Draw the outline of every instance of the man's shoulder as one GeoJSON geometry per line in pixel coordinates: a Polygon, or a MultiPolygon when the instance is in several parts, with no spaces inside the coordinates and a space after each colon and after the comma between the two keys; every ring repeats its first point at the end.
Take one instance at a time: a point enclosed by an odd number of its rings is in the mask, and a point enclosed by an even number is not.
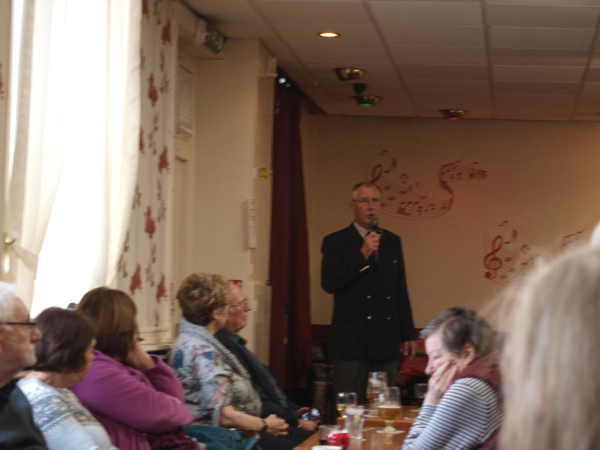
{"type": "Polygon", "coordinates": [[[353,227],[352,225],[349,226],[329,234],[324,237],[323,242],[328,241],[340,239],[350,236],[354,233],[358,233],[353,227]]]}

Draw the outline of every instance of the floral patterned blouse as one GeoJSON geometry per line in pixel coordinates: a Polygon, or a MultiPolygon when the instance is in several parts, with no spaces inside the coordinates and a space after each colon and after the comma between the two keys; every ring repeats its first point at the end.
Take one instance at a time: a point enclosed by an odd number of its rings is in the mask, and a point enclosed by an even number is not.
{"type": "Polygon", "coordinates": [[[203,326],[193,324],[182,317],[179,329],[180,333],[176,341],[171,355],[170,362],[183,386],[187,406],[194,416],[196,422],[220,426],[220,410],[223,406],[230,405],[237,410],[253,416],[260,416],[262,404],[258,393],[254,390],[248,374],[245,369],[232,353],[228,350],[203,326]]]}

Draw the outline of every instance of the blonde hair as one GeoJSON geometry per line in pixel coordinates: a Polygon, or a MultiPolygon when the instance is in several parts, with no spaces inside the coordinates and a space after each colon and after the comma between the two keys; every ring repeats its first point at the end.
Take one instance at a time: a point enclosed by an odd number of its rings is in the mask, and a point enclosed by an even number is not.
{"type": "Polygon", "coordinates": [[[600,249],[583,248],[563,255],[549,264],[543,264],[520,285],[504,320],[507,333],[502,364],[505,415],[500,438],[500,450],[589,450],[597,447],[600,440],[600,415],[597,410],[600,399],[600,352],[597,347],[600,340],[600,249]]]}
{"type": "Polygon", "coordinates": [[[231,289],[227,281],[221,275],[206,273],[189,275],[182,283],[177,294],[177,298],[181,307],[185,319],[195,324],[204,326],[212,321],[212,312],[224,307],[227,303],[227,299],[230,294],[231,289]]]}

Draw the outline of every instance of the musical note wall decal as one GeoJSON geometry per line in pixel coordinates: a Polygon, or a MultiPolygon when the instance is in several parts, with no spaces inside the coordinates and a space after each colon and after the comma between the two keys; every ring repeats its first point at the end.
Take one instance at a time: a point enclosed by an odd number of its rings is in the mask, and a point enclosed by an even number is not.
{"type": "MultiPolygon", "coordinates": [[[[505,286],[514,279],[527,273],[535,263],[535,261],[541,254],[534,250],[526,243],[518,244],[519,230],[510,227],[507,219],[498,224],[499,232],[491,234],[483,233],[483,278],[505,286]]],[[[590,238],[583,229],[574,233],[563,236],[558,243],[558,249],[555,242],[549,249],[545,249],[549,254],[563,252],[582,245],[586,245],[590,238]]]]}
{"type": "MultiPolygon", "coordinates": [[[[388,162],[380,162],[372,167],[365,162],[365,171],[371,182],[375,184],[381,189],[383,194],[381,206],[381,213],[386,215],[409,220],[431,220],[439,218],[450,211],[454,201],[454,191],[450,185],[455,182],[481,180],[487,178],[487,172],[477,168],[479,162],[473,162],[468,165],[462,164],[460,160],[447,164],[442,165],[438,171],[438,186],[447,194],[447,198],[436,198],[429,195],[430,189],[423,193],[419,181],[409,184],[410,175],[405,173],[396,176],[394,173],[398,166],[398,160],[394,157],[388,162]]],[[[389,153],[385,150],[378,154],[383,156],[389,153]]]]}

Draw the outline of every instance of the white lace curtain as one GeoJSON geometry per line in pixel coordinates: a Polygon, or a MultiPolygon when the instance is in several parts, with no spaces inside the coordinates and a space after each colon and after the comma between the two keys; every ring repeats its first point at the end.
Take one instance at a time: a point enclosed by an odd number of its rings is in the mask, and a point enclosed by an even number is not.
{"type": "Polygon", "coordinates": [[[137,172],[140,122],[140,40],[141,0],[31,0],[22,3],[22,31],[13,34],[13,54],[18,54],[18,84],[10,87],[17,100],[11,116],[14,133],[8,205],[8,240],[16,240],[11,246],[11,268],[8,276],[20,286],[22,298],[31,305],[33,316],[50,306],[65,306],[71,302],[77,302],[88,289],[113,282],[120,252],[126,235],[137,172]]]}

